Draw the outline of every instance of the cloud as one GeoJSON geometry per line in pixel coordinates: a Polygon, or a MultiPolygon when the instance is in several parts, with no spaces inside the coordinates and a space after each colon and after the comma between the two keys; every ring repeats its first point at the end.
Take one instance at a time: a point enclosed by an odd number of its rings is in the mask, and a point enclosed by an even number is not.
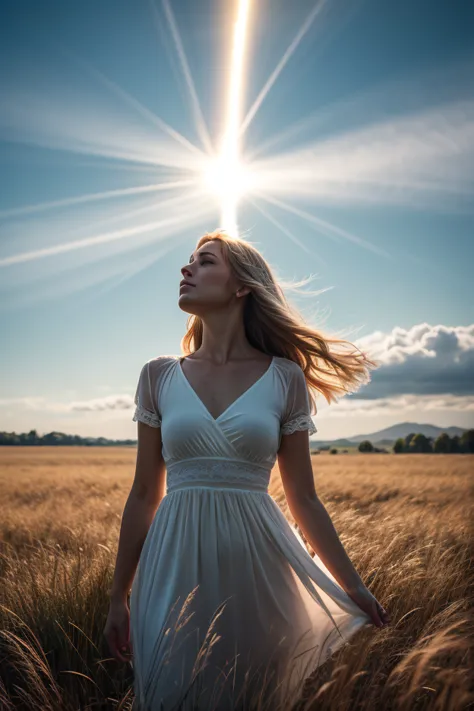
{"type": "Polygon", "coordinates": [[[389,333],[378,331],[357,340],[355,344],[370,357],[375,359],[381,364],[378,369],[371,371],[371,380],[356,393],[346,396],[352,399],[377,400],[405,395],[424,396],[468,396],[474,394],[474,325],[453,327],[423,323],[406,330],[397,326],[389,333]]]}
{"type": "Polygon", "coordinates": [[[132,396],[126,395],[113,395],[100,398],[96,398],[85,401],[78,401],[70,404],[70,409],[76,411],[84,411],[97,412],[111,410],[128,410],[134,406],[134,401],[132,396]]]}
{"type": "Polygon", "coordinates": [[[404,418],[412,416],[418,418],[422,411],[426,417],[440,413],[456,415],[474,413],[474,396],[432,395],[421,396],[404,394],[404,395],[373,399],[364,399],[360,397],[348,396],[344,397],[337,403],[337,407],[327,405],[325,400],[317,407],[320,415],[327,408],[324,417],[339,418],[345,418],[358,415],[402,417],[404,418]]]}

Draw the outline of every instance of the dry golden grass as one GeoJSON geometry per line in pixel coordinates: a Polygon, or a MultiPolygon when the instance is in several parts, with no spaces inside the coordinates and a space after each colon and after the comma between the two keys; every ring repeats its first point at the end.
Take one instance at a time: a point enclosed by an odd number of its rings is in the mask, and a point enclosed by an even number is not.
{"type": "MultiPolygon", "coordinates": [[[[474,705],[474,691],[469,675],[474,627],[472,618],[473,580],[471,527],[474,455],[394,455],[374,454],[345,456],[322,454],[313,457],[316,487],[353,562],[373,593],[391,614],[392,624],[384,629],[366,628],[313,674],[304,687],[303,699],[294,705],[294,710],[421,709],[459,711],[474,705]]],[[[132,671],[110,658],[102,637],[122,512],[133,478],[136,448],[5,448],[0,449],[0,590],[0,709],[130,709],[132,705],[132,671]]],[[[291,523],[277,469],[272,474],[270,491],[291,523]]]]}

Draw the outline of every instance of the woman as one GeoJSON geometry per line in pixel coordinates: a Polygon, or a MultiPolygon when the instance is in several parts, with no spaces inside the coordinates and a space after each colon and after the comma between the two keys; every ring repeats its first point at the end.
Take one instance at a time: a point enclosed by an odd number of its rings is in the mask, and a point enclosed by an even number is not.
{"type": "Polygon", "coordinates": [[[219,231],[202,236],[183,271],[178,306],[191,315],[183,342],[185,356],[158,356],[143,364],[135,395],[138,446],[135,478],[124,511],[105,635],[113,655],[124,662],[126,650],[133,656],[136,706],[140,711],[178,709],[248,709],[259,691],[273,709],[294,699],[304,678],[364,626],[388,624],[390,617],[365,586],[345,552],[326,510],[315,493],[308,435],[317,432],[310,415],[317,410],[308,386],[322,393],[330,403],[336,393],[351,391],[368,378],[368,368],[377,365],[360,352],[338,352],[337,347],[351,345],[338,339],[325,339],[294,315],[263,256],[249,243],[219,231]],[[277,459],[289,509],[317,554],[312,558],[296,528],[292,528],[268,491],[269,475],[277,459]]]}

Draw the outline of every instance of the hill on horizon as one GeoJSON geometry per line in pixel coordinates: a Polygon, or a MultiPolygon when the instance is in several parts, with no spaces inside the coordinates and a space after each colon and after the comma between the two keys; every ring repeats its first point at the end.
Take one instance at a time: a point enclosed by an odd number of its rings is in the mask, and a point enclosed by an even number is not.
{"type": "MultiPolygon", "coordinates": [[[[393,442],[400,438],[404,438],[411,433],[419,433],[431,438],[435,439],[443,432],[447,433],[450,437],[460,436],[468,429],[455,426],[446,427],[446,428],[428,424],[421,424],[413,422],[403,422],[372,433],[358,435],[348,438],[347,437],[334,440],[325,440],[345,446],[350,446],[368,440],[375,444],[388,444],[393,442]]],[[[311,443],[316,443],[318,440],[311,438],[311,443]]]]}

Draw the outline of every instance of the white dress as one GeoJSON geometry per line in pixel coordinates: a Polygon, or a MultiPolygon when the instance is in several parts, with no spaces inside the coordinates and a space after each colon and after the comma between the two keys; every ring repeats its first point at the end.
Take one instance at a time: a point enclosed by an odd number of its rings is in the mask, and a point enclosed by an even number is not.
{"type": "Polygon", "coordinates": [[[276,459],[282,435],[307,428],[311,434],[317,431],[310,416],[309,396],[303,371],[294,361],[275,356],[266,372],[215,420],[189,383],[181,366],[181,356],[155,357],[143,365],[136,390],[134,419],[162,429],[162,450],[167,472],[167,488],[144,542],[130,596],[130,614],[135,696],[139,711],[206,710],[233,711],[238,708],[249,709],[249,696],[265,687],[264,698],[280,700],[287,694],[295,701],[303,679],[347,641],[360,628],[371,625],[369,617],[346,594],[317,555],[312,558],[296,529],[291,526],[268,490],[270,474],[276,459]]]}

